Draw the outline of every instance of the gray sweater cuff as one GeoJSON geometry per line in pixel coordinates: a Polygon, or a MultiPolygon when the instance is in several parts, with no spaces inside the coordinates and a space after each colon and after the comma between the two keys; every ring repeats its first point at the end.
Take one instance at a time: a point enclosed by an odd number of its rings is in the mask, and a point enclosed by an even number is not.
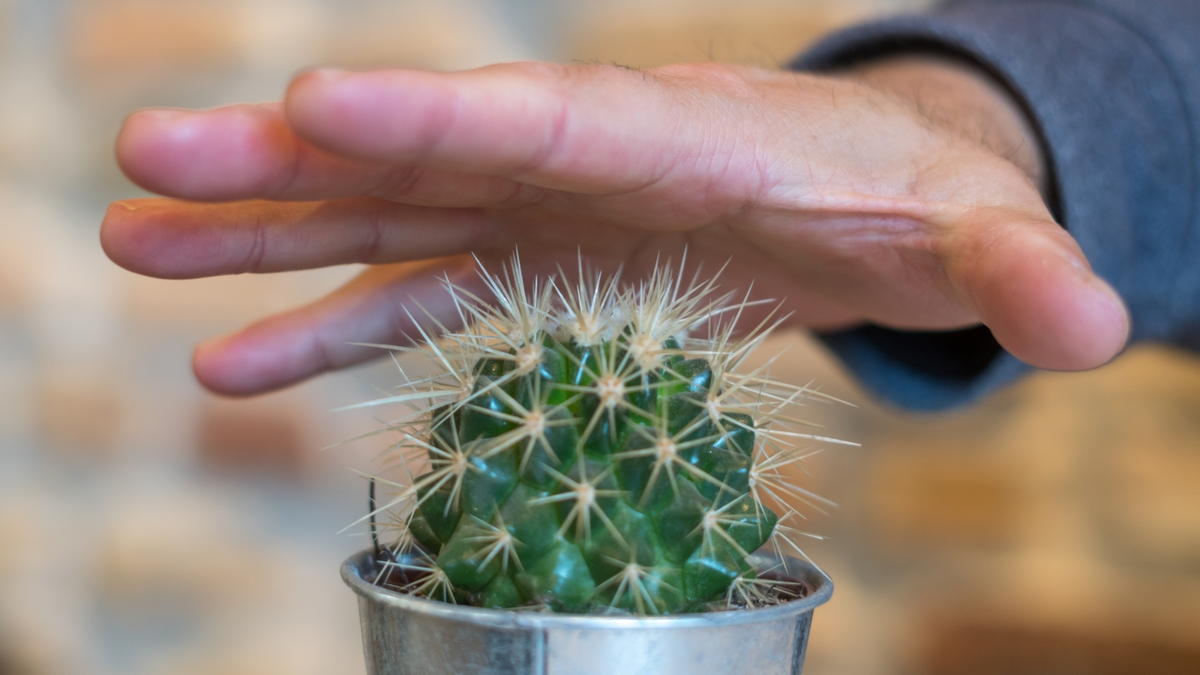
{"type": "MultiPolygon", "coordinates": [[[[975,63],[1008,89],[1024,107],[1042,140],[1053,189],[1051,208],[1080,244],[1099,275],[1114,285],[1130,305],[1135,339],[1187,341],[1179,330],[1196,311],[1197,292],[1180,299],[1181,279],[1189,275],[1195,244],[1191,241],[1194,162],[1193,129],[1179,73],[1142,29],[1092,3],[1027,1],[959,2],[929,15],[897,18],[854,28],[827,38],[791,64],[796,69],[821,71],[892,53],[931,50],[952,54],[975,63]]],[[[933,410],[966,404],[1004,385],[1031,369],[1000,349],[984,328],[948,333],[911,333],[872,326],[819,336],[869,388],[886,400],[909,408],[933,410]]]]}

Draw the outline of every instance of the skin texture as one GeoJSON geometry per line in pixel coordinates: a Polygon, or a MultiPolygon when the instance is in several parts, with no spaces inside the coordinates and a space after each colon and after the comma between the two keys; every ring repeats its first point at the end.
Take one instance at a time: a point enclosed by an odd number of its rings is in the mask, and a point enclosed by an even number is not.
{"type": "Polygon", "coordinates": [[[143,110],[128,117],[117,143],[117,159],[131,181],[166,198],[116,201],[105,216],[100,240],[111,259],[134,272],[172,279],[301,269],[356,262],[371,264],[358,278],[321,300],[198,345],[193,362],[198,379],[213,391],[234,395],[258,394],[379,355],[349,342],[405,343],[418,303],[451,327],[455,321],[436,274],[476,288],[471,252],[494,268],[518,246],[527,272],[573,270],[578,251],[595,266],[640,278],[662,254],[714,271],[728,262],[721,286],[781,300],[793,324],[829,330],[869,322],[906,329],[950,329],[985,323],[1008,351],[1037,367],[1068,370],[1095,368],[1118,354],[1128,335],[1128,315],[1116,293],[1093,273],[1075,241],[1051,218],[1039,191],[1044,166],[1034,137],[1015,105],[983,76],[957,63],[905,56],[826,76],[708,64],[676,65],[642,72],[618,67],[518,63],[453,73],[310,71],[295,78],[281,103],[230,106],[206,111],[143,110]]]}

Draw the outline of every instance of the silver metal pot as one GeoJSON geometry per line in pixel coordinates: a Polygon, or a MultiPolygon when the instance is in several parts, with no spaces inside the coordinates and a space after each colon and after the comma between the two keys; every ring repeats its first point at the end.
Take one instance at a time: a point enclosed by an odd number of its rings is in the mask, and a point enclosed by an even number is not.
{"type": "MultiPolygon", "coordinates": [[[[787,560],[795,578],[808,584],[810,592],[803,598],[771,607],[663,617],[623,617],[564,615],[458,606],[405,595],[372,584],[377,569],[371,550],[354,555],[341,566],[342,579],[358,594],[368,675],[796,675],[801,674],[814,608],[830,599],[833,583],[811,564],[791,559],[787,560]]],[[[778,561],[756,556],[752,561],[762,569],[774,567],[778,561]]]]}

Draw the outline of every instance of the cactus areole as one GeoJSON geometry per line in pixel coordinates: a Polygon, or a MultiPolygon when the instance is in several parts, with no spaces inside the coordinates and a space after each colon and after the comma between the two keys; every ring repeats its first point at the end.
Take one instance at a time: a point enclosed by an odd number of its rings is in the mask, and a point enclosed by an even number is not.
{"type": "Polygon", "coordinates": [[[420,345],[392,350],[425,354],[435,372],[408,379],[397,394],[362,405],[403,404],[410,413],[385,428],[401,438],[388,452],[394,463],[386,481],[394,497],[373,514],[397,536],[383,554],[378,582],[434,600],[492,608],[529,607],[568,613],[610,612],[661,615],[770,604],[802,593],[779,575],[753,569],[747,558],[767,542],[796,552],[795,504],[819,508],[824,501],[795,484],[794,466],[831,439],[815,435],[790,409],[820,393],[771,380],[768,363],[746,373],[739,366],[779,320],[773,312],[749,330],[736,324],[754,303],[717,290],[716,282],[684,278],[684,266],[660,266],[648,279],[631,285],[579,270],[577,281],[524,281],[516,259],[498,275],[480,272],[492,300],[488,302],[447,282],[466,329],[449,331],[426,313],[420,345]]]}

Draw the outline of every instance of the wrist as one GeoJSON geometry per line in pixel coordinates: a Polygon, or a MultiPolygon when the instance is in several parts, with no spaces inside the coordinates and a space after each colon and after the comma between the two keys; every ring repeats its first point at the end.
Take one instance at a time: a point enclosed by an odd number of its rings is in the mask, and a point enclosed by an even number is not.
{"type": "Polygon", "coordinates": [[[943,132],[973,143],[1010,162],[1028,176],[1044,195],[1048,177],[1041,143],[1032,123],[1018,102],[1005,88],[984,72],[961,60],[937,55],[903,54],[856,64],[835,75],[872,88],[902,102],[920,117],[943,132]]]}

